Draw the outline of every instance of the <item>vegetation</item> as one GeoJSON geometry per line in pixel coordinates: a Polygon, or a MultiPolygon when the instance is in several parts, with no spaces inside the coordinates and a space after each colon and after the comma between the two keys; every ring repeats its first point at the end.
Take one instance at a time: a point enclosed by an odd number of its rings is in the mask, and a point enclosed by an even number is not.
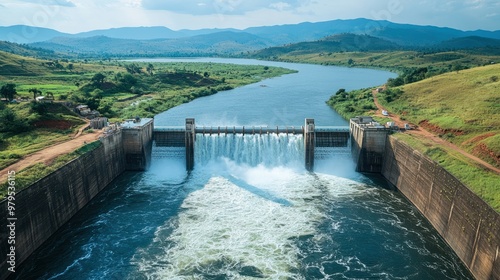
{"type": "Polygon", "coordinates": [[[495,64],[458,72],[452,72],[383,92],[379,94],[379,101],[385,108],[402,116],[409,121],[431,131],[462,148],[480,157],[494,165],[500,166],[500,148],[497,141],[500,136],[500,98],[498,94],[500,66],[495,64]]]}
{"type": "Polygon", "coordinates": [[[13,104],[5,105],[0,102],[0,169],[6,168],[9,165],[17,161],[24,156],[42,149],[47,146],[68,140],[75,134],[78,127],[84,123],[79,117],[61,104],[47,104],[32,102],[23,102],[20,104],[13,104]]]}
{"type": "MultiPolygon", "coordinates": [[[[69,162],[79,157],[84,154],[97,148],[101,145],[101,141],[96,141],[85,145],[71,153],[57,157],[52,163],[47,165],[43,163],[38,163],[22,170],[16,173],[16,192],[18,192],[55,171],[69,162]]],[[[5,182],[0,185],[0,198],[5,197],[7,190],[8,184],[9,183],[5,182]]]]}
{"type": "Polygon", "coordinates": [[[345,89],[339,89],[327,102],[327,104],[336,110],[340,115],[346,119],[354,118],[355,116],[366,115],[369,111],[377,109],[375,105],[372,93],[372,89],[365,89],[355,90],[350,92],[346,92],[345,89]]]}
{"type": "Polygon", "coordinates": [[[260,81],[260,80],[293,72],[282,68],[259,66],[250,66],[210,63],[149,63],[114,61],[101,61],[93,62],[61,60],[48,61],[29,59],[14,55],[0,52],[0,59],[5,67],[13,70],[5,72],[0,70],[0,85],[15,84],[17,91],[17,96],[31,99],[37,96],[50,94],[58,101],[69,101],[74,103],[87,104],[91,109],[95,109],[105,116],[112,118],[128,118],[136,116],[149,117],[183,103],[191,101],[195,98],[210,95],[217,92],[260,81]]]}
{"type": "MultiPolygon", "coordinates": [[[[399,77],[388,81],[388,86],[398,86],[418,81],[448,72],[459,72],[465,69],[488,65],[495,63],[500,63],[500,54],[495,51],[486,51],[481,53],[476,50],[414,50],[409,50],[394,48],[392,49],[385,45],[381,39],[375,38],[368,42],[375,42],[374,45],[363,49],[359,47],[355,48],[350,47],[340,48],[332,48],[328,49],[326,43],[329,40],[314,42],[318,47],[309,46],[309,50],[300,50],[301,44],[297,44],[279,48],[272,48],[257,52],[251,56],[262,59],[289,62],[297,62],[318,64],[325,65],[334,65],[350,67],[362,67],[383,69],[387,69],[399,73],[399,77]]],[[[348,42],[342,41],[343,46],[349,46],[348,42]]],[[[356,40],[361,40],[365,37],[361,37],[356,40]]]]}
{"type": "MultiPolygon", "coordinates": [[[[500,100],[498,94],[500,65],[495,64],[456,72],[451,72],[399,87],[393,87],[378,93],[378,101],[385,108],[412,123],[417,124],[473,154],[499,167],[500,163],[500,100]]],[[[396,136],[428,156],[437,162],[465,184],[498,211],[500,210],[500,190],[498,185],[499,175],[484,169],[476,163],[457,152],[447,148],[439,146],[427,139],[406,134],[396,134],[396,136]]],[[[326,102],[347,119],[359,115],[370,115],[373,108],[373,102],[372,89],[365,89],[348,92],[341,89],[326,102]]]]}
{"type": "Polygon", "coordinates": [[[418,138],[418,139],[408,134],[398,133],[395,136],[435,161],[467,186],[493,208],[500,213],[500,190],[498,185],[499,175],[496,174],[483,169],[474,162],[456,151],[443,147],[437,147],[427,139],[418,138]]]}
{"type": "Polygon", "coordinates": [[[0,93],[6,102],[0,102],[0,169],[4,168],[28,154],[38,151],[47,146],[68,140],[85,121],[62,104],[70,101],[73,105],[86,104],[92,109],[97,109],[102,115],[119,120],[136,116],[149,117],[195,98],[210,95],[222,90],[226,90],[292,72],[287,69],[263,66],[248,66],[206,63],[148,63],[113,61],[97,61],[41,60],[0,52],[0,93]],[[42,103],[33,101],[38,95],[55,99],[55,103],[42,103]],[[16,98],[24,101],[7,102],[16,98]]]}

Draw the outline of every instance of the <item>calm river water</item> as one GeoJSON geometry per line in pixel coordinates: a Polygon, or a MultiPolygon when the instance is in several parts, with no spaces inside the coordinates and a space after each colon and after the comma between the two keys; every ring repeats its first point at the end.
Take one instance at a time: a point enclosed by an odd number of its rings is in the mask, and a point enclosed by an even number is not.
{"type": "MultiPolygon", "coordinates": [[[[17,274],[18,279],[347,279],[473,279],[470,274],[422,215],[400,194],[379,177],[356,173],[348,149],[342,148],[326,150],[316,164],[314,173],[305,172],[303,165],[303,146],[301,136],[284,135],[219,137],[198,135],[196,145],[196,166],[193,172],[186,174],[182,150],[154,147],[152,165],[146,173],[125,172],[60,230],[25,263],[17,274]]],[[[155,125],[184,125],[185,117],[195,117],[198,125],[214,126],[231,125],[302,125],[305,118],[314,118],[319,126],[348,124],[324,103],[340,87],[348,90],[379,85],[396,74],[383,71],[231,59],[187,59],[187,61],[205,61],[278,66],[299,70],[297,74],[287,75],[200,99],[174,108],[155,117],[155,125]]],[[[162,59],[166,62],[178,60],[162,59]]]]}

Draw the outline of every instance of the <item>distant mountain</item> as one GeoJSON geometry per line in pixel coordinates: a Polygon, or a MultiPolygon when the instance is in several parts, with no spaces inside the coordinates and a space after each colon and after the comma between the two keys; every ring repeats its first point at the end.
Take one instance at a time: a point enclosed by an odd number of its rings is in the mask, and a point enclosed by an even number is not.
{"type": "Polygon", "coordinates": [[[52,29],[22,25],[13,25],[15,26],[4,27],[0,27],[0,41],[7,41],[22,44],[43,41],[49,40],[56,37],[67,36],[71,36],[71,34],[63,33],[52,29]]]}
{"type": "Polygon", "coordinates": [[[211,55],[215,55],[232,54],[261,49],[272,45],[268,41],[257,36],[243,32],[224,31],[217,33],[172,39],[139,40],[121,39],[111,38],[103,36],[98,36],[87,38],[61,37],[56,38],[43,42],[32,43],[29,46],[42,48],[58,52],[89,55],[104,56],[157,56],[161,55],[178,56],[211,55]]]}
{"type": "Polygon", "coordinates": [[[465,50],[473,53],[487,55],[500,55],[500,40],[487,38],[476,36],[465,37],[457,38],[445,41],[435,45],[431,47],[432,49],[445,51],[448,50],[465,50]]]}
{"type": "Polygon", "coordinates": [[[160,26],[155,26],[153,27],[128,27],[107,29],[84,32],[73,35],[75,37],[83,38],[88,37],[103,36],[111,38],[124,39],[144,40],[163,39],[170,39],[186,37],[216,33],[226,31],[240,31],[235,29],[212,29],[190,30],[183,30],[175,31],[168,28],[160,26]]]}
{"type": "Polygon", "coordinates": [[[279,45],[293,43],[308,41],[314,41],[332,35],[345,33],[364,34],[369,34],[371,26],[379,26],[378,21],[376,21],[365,19],[353,19],[351,20],[334,20],[330,21],[313,23],[307,22],[296,24],[279,25],[275,26],[254,27],[245,29],[244,31],[270,40],[279,45]]]}
{"type": "Polygon", "coordinates": [[[242,30],[232,29],[216,29],[182,30],[175,31],[168,28],[159,26],[147,27],[128,27],[97,30],[75,34],[68,34],[49,29],[19,25],[7,27],[0,27],[0,40],[22,43],[30,43],[49,40],[58,37],[76,37],[81,38],[86,37],[105,36],[110,38],[142,40],[161,39],[173,39],[218,33],[227,31],[238,32],[243,32],[255,35],[278,45],[317,40],[332,35],[345,33],[364,34],[382,38],[395,42],[401,45],[416,46],[426,46],[459,37],[478,36],[487,38],[500,39],[500,31],[486,31],[482,30],[472,31],[465,31],[449,28],[392,23],[388,21],[374,20],[360,18],[345,20],[335,20],[313,23],[309,22],[271,26],[253,27],[242,30]]]}
{"type": "Polygon", "coordinates": [[[79,33],[72,36],[72,37],[85,38],[95,37],[102,36],[111,38],[122,39],[149,40],[153,39],[168,38],[174,38],[179,36],[177,32],[165,27],[155,26],[157,27],[131,27],[115,28],[99,30],[94,30],[92,31],[79,33]]]}
{"type": "Polygon", "coordinates": [[[258,51],[251,55],[252,57],[261,58],[265,58],[287,54],[294,55],[317,53],[347,52],[374,51],[387,51],[401,49],[400,46],[390,41],[367,35],[345,34],[340,34],[327,37],[321,40],[309,42],[304,42],[278,47],[274,47],[268,48],[258,51]]]}
{"type": "MultiPolygon", "coordinates": [[[[52,50],[42,49],[43,48],[29,47],[30,46],[4,41],[0,41],[0,51],[27,57],[34,57],[48,59],[63,58],[63,55],[57,53],[52,50]]],[[[64,57],[68,57],[66,54],[64,57]]]]}
{"type": "Polygon", "coordinates": [[[454,38],[470,36],[479,36],[487,38],[500,39],[500,31],[486,31],[482,30],[472,31],[463,31],[455,29],[430,26],[424,26],[393,23],[388,21],[374,20],[359,18],[360,19],[340,20],[335,20],[323,22],[285,25],[247,28],[243,31],[271,40],[277,44],[286,44],[307,41],[312,41],[332,35],[346,33],[370,35],[391,41],[403,46],[429,46],[454,38]]]}
{"type": "Polygon", "coordinates": [[[439,49],[448,49],[452,50],[459,49],[463,49],[486,48],[496,48],[500,49],[500,39],[495,39],[487,38],[476,36],[470,36],[466,37],[456,38],[450,40],[444,41],[432,47],[439,49]]]}
{"type": "MultiPolygon", "coordinates": [[[[28,43],[32,46],[48,49],[54,51],[90,55],[179,55],[183,54],[194,55],[218,55],[235,54],[254,50],[261,48],[275,47],[302,42],[313,42],[321,40],[324,48],[327,43],[335,50],[335,43],[324,39],[329,36],[350,33],[350,34],[371,36],[369,40],[375,42],[376,47],[380,42],[374,38],[382,39],[407,49],[424,49],[433,48],[446,41],[469,37],[482,37],[488,39],[500,39],[500,31],[465,31],[449,28],[394,23],[387,21],[379,21],[360,18],[348,20],[336,20],[314,23],[306,22],[298,24],[293,24],[247,28],[243,30],[229,29],[172,30],[168,28],[159,26],[153,27],[128,27],[97,30],[75,34],[62,33],[51,29],[22,26],[0,27],[0,40],[22,43],[28,43]]],[[[348,42],[349,38],[345,36],[342,48],[363,50],[366,46],[356,46],[348,42]]],[[[365,40],[369,37],[359,37],[355,40],[361,39],[365,40]]],[[[302,49],[306,46],[295,46],[302,49]]]]}

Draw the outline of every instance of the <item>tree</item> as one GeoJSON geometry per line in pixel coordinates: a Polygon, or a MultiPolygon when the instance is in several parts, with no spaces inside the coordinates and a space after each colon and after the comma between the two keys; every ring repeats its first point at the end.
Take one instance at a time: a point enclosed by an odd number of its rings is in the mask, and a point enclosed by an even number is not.
{"type": "Polygon", "coordinates": [[[0,94],[5,98],[10,101],[14,99],[14,98],[17,93],[16,89],[16,85],[11,83],[10,83],[3,85],[0,89],[0,94]]]}
{"type": "Polygon", "coordinates": [[[36,113],[37,113],[40,115],[44,115],[48,113],[48,107],[45,103],[35,102],[37,101],[32,101],[30,104],[30,111],[36,113]]]}
{"type": "Polygon", "coordinates": [[[335,95],[339,95],[344,93],[347,91],[343,88],[340,88],[335,94],[335,95]]]}
{"type": "Polygon", "coordinates": [[[128,73],[129,72],[131,74],[141,74],[142,72],[142,68],[135,64],[128,64],[130,65],[126,65],[125,67],[128,73]]]}
{"type": "Polygon", "coordinates": [[[0,132],[21,132],[29,130],[29,125],[26,119],[22,119],[17,116],[16,113],[9,108],[3,108],[0,112],[0,132]]]}
{"type": "Polygon", "coordinates": [[[209,78],[210,74],[208,72],[204,72],[203,76],[206,78],[209,78]]]}
{"type": "Polygon", "coordinates": [[[33,99],[36,100],[37,95],[42,95],[42,91],[41,91],[36,88],[32,88],[28,90],[28,92],[33,93],[33,99]]]}
{"type": "Polygon", "coordinates": [[[146,70],[152,77],[153,73],[154,68],[153,64],[150,63],[147,67],[146,70]]]}
{"type": "Polygon", "coordinates": [[[104,82],[106,78],[106,76],[105,75],[101,73],[98,73],[96,74],[92,77],[91,82],[92,82],[96,85],[102,85],[104,82]]]}
{"type": "Polygon", "coordinates": [[[74,68],[74,67],[73,63],[69,63],[67,66],[67,69],[72,72],[72,71],[74,68]]]}

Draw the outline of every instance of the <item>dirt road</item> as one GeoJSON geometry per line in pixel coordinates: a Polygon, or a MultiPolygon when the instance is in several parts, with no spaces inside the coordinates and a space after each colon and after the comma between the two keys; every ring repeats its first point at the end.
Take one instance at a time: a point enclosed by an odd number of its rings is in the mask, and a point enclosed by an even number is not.
{"type": "Polygon", "coordinates": [[[82,134],[83,129],[89,124],[86,124],[80,128],[78,132],[74,137],[74,138],[68,141],[51,146],[32,154],[26,156],[17,162],[4,169],[0,171],[0,182],[6,182],[8,174],[8,171],[14,171],[18,172],[25,168],[41,162],[46,163],[46,164],[51,162],[57,157],[61,155],[69,153],[84,145],[84,143],[88,143],[98,139],[102,132],[97,130],[94,133],[82,134]]]}
{"type": "MultiPolygon", "coordinates": [[[[449,142],[426,130],[421,127],[414,128],[416,129],[406,131],[406,132],[417,137],[426,139],[431,140],[436,144],[444,146],[457,152],[474,161],[485,168],[497,173],[500,174],[500,169],[477,157],[463,150],[457,146],[449,142]]],[[[388,117],[392,119],[398,127],[403,128],[405,123],[409,123],[400,119],[400,116],[389,112],[389,116],[382,116],[382,110],[386,110],[379,103],[377,97],[377,90],[373,90],[372,93],[374,98],[374,102],[378,109],[376,115],[380,117],[388,117]]],[[[416,127],[415,124],[409,124],[413,127],[416,127]]]]}

